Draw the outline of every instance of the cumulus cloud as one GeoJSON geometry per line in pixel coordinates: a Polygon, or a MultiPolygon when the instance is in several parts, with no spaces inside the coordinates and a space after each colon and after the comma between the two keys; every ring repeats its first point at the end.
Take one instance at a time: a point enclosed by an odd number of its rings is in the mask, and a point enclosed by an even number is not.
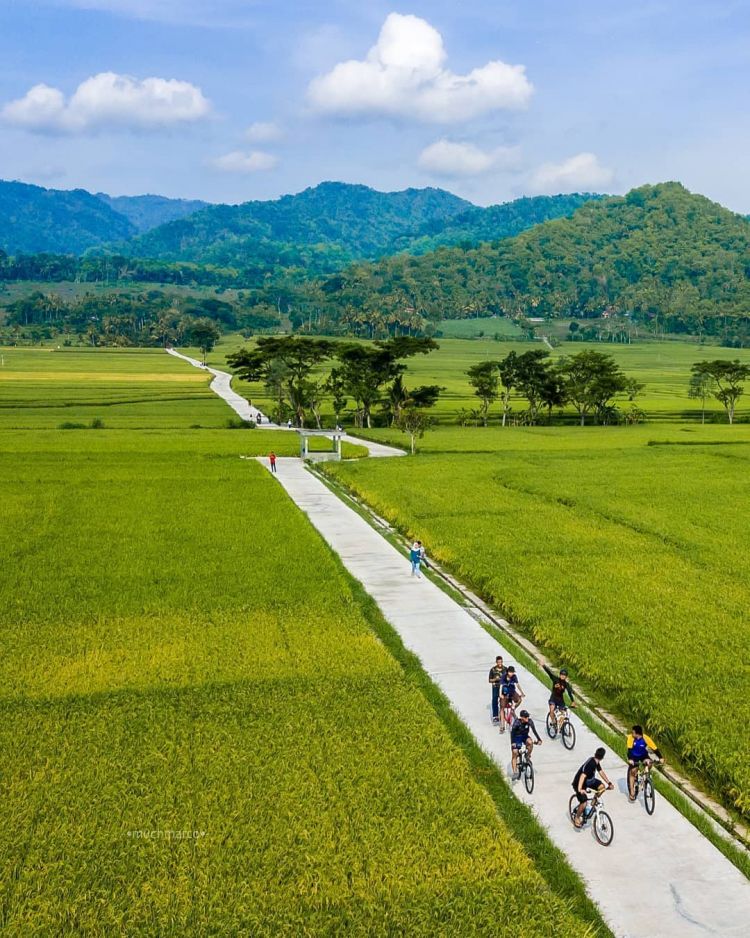
{"type": "Polygon", "coordinates": [[[385,116],[411,118],[434,123],[458,123],[499,109],[522,109],[528,105],[533,89],[522,65],[509,65],[496,59],[461,76],[445,68],[446,54],[441,34],[425,20],[415,16],[391,13],[384,22],[377,41],[364,60],[350,60],[338,64],[330,72],[314,79],[308,87],[308,100],[312,108],[319,113],[340,116],[385,116]]]}
{"type": "Polygon", "coordinates": [[[264,143],[279,140],[283,135],[283,129],[275,122],[263,122],[259,121],[250,125],[245,132],[245,138],[251,142],[264,143]]]}
{"type": "Polygon", "coordinates": [[[419,167],[435,175],[450,177],[468,177],[481,175],[492,171],[503,170],[514,170],[519,168],[520,151],[518,147],[499,147],[489,150],[484,150],[474,144],[466,142],[455,142],[445,139],[441,139],[425,148],[420,155],[418,162],[419,167]]]}
{"type": "Polygon", "coordinates": [[[545,163],[532,174],[531,186],[534,191],[549,194],[600,189],[609,185],[614,180],[614,171],[601,165],[596,155],[589,152],[583,152],[559,163],[545,163]]]}
{"type": "Polygon", "coordinates": [[[141,80],[111,72],[102,72],[82,82],[68,99],[61,90],[42,83],[34,86],[21,98],[8,103],[0,110],[0,115],[5,122],[36,132],[83,133],[104,128],[137,129],[156,129],[194,122],[208,116],[212,107],[199,88],[185,81],[152,77],[141,80]]]}
{"type": "Polygon", "coordinates": [[[233,151],[219,157],[212,161],[212,165],[220,171],[228,173],[247,174],[270,170],[276,167],[279,161],[277,156],[263,151],[255,150],[250,152],[233,151]]]}

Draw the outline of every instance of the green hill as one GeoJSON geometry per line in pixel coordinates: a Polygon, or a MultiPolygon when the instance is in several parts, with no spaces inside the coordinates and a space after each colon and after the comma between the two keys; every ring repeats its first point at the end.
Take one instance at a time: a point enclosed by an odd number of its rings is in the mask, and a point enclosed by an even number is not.
{"type": "Polygon", "coordinates": [[[701,196],[692,194],[681,185],[674,182],[634,189],[625,196],[588,201],[570,217],[545,222],[513,238],[472,248],[442,248],[421,257],[399,255],[371,264],[357,264],[321,285],[330,302],[329,316],[353,319],[357,310],[372,311],[406,307],[429,319],[460,318],[469,311],[543,317],[590,317],[624,314],[667,332],[715,332],[721,319],[750,317],[750,225],[746,219],[701,196]]]}
{"type": "Polygon", "coordinates": [[[95,195],[117,212],[129,220],[139,234],[174,220],[179,219],[208,207],[209,203],[198,200],[176,199],[150,194],[135,196],[110,196],[103,192],[95,195]]]}
{"type": "Polygon", "coordinates": [[[440,189],[428,188],[385,193],[360,185],[326,182],[297,194],[270,201],[254,201],[235,206],[219,205],[160,227],[132,241],[126,248],[131,255],[166,260],[182,260],[244,268],[302,267],[313,273],[332,273],[353,260],[375,258],[405,250],[423,253],[441,244],[472,243],[507,237],[549,218],[569,214],[593,196],[577,195],[524,199],[483,209],[440,189]]]}
{"type": "Polygon", "coordinates": [[[187,260],[234,266],[301,266],[323,271],[338,269],[352,259],[377,256],[387,252],[394,239],[424,224],[448,219],[470,207],[470,203],[440,189],[408,189],[401,192],[383,193],[362,185],[327,182],[294,195],[287,195],[276,200],[247,202],[237,206],[223,205],[212,206],[188,218],[169,223],[133,240],[127,247],[132,255],[170,260],[187,260]]]}
{"type": "Polygon", "coordinates": [[[494,241],[514,236],[545,221],[570,215],[588,200],[604,198],[600,195],[575,193],[566,195],[524,197],[505,203],[484,207],[473,207],[453,217],[446,223],[429,223],[396,243],[393,248],[415,254],[424,254],[443,246],[475,246],[480,243],[494,241]]]}
{"type": "Polygon", "coordinates": [[[18,182],[0,181],[0,249],[8,253],[81,253],[87,249],[115,240],[127,238],[135,234],[135,228],[129,220],[99,198],[82,189],[66,191],[50,189],[18,182]]]}

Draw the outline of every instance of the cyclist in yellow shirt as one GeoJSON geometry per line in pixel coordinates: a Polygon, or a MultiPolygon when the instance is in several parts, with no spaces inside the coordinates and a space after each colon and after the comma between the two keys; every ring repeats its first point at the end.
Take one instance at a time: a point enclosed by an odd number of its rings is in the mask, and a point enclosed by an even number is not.
{"type": "Polygon", "coordinates": [[[627,738],[628,778],[628,787],[630,800],[635,801],[635,781],[637,776],[639,764],[644,763],[649,771],[653,760],[651,756],[652,751],[658,762],[664,762],[663,756],[653,740],[643,732],[642,726],[635,724],[627,738]]]}

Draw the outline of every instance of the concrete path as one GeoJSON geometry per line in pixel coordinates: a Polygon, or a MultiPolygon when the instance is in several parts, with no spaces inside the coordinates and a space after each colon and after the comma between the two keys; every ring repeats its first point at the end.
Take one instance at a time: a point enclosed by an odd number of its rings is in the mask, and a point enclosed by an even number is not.
{"type": "MultiPolygon", "coordinates": [[[[241,418],[255,421],[258,427],[262,429],[289,430],[293,432],[294,428],[278,425],[270,421],[259,409],[249,404],[247,400],[230,388],[233,376],[229,373],[205,366],[199,361],[183,354],[172,348],[166,348],[167,353],[181,359],[195,367],[210,372],[214,377],[210,385],[210,389],[225,401],[241,418]]],[[[370,457],[393,457],[406,455],[404,451],[387,445],[364,440],[344,434],[341,439],[355,445],[365,446],[369,451],[370,457]]]]}
{"type": "MultiPolygon", "coordinates": [[[[617,787],[603,799],[614,824],[614,842],[605,849],[594,840],[590,827],[576,832],[566,814],[574,773],[602,742],[574,715],[578,743],[572,753],[547,737],[543,727],[550,689],[519,668],[525,702],[545,742],[534,750],[536,788],[530,797],[520,781],[512,784],[517,797],[530,805],[554,842],[564,851],[615,934],[629,938],[690,938],[694,936],[739,936],[750,932],[750,885],[740,872],[669,803],[657,794],[655,815],[648,817],[641,802],[632,804],[627,800],[625,762],[608,752],[603,766],[617,787]]],[[[501,646],[460,606],[428,580],[411,578],[409,561],[313,476],[298,459],[277,459],[278,481],[377,603],[382,612],[449,700],[453,708],[506,776],[510,775],[509,739],[491,725],[488,671],[497,653],[503,653],[506,663],[514,661],[512,654],[501,646]]]]}
{"type": "Polygon", "coordinates": [[[241,419],[255,421],[260,429],[280,429],[277,425],[269,421],[264,414],[231,388],[232,374],[204,365],[199,361],[183,354],[172,348],[166,348],[167,353],[183,360],[195,367],[208,372],[214,376],[210,388],[230,406],[241,419]]]}

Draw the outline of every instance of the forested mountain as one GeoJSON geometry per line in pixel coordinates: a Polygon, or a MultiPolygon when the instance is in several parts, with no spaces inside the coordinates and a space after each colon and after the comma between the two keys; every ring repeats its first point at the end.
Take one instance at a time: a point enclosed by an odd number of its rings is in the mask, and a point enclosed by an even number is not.
{"type": "Polygon", "coordinates": [[[96,193],[96,196],[130,221],[138,234],[143,233],[159,226],[199,211],[209,206],[207,202],[198,200],[176,199],[150,194],[135,196],[111,196],[104,193],[96,193]]]}
{"type": "Polygon", "coordinates": [[[542,221],[570,214],[592,196],[581,194],[523,199],[487,208],[476,207],[444,190],[431,188],[382,193],[364,186],[329,182],[277,200],[250,202],[235,206],[213,206],[193,216],[156,229],[125,246],[131,255],[169,260],[187,260],[265,272],[278,268],[302,268],[311,273],[332,273],[353,260],[375,258],[404,250],[424,253],[441,244],[471,243],[505,238],[542,221]]]}
{"type": "Polygon", "coordinates": [[[660,331],[718,333],[723,319],[750,317],[750,222],[674,182],[634,189],[625,196],[588,201],[572,217],[548,221],[510,239],[469,249],[443,248],[420,257],[398,255],[370,264],[357,264],[321,283],[321,293],[327,298],[326,313],[333,321],[362,325],[370,332],[378,315],[389,316],[402,309],[405,319],[439,320],[481,311],[517,316],[578,317],[625,314],[660,331]]]}
{"type": "Polygon", "coordinates": [[[566,195],[524,197],[505,203],[483,207],[474,206],[444,222],[430,222],[394,243],[392,251],[403,250],[413,254],[424,254],[442,246],[470,246],[514,236],[544,221],[572,215],[574,211],[587,201],[605,197],[597,194],[575,193],[566,195]]]}
{"type": "Polygon", "coordinates": [[[101,245],[110,241],[128,238],[136,232],[130,221],[99,198],[84,190],[57,190],[16,182],[0,181],[0,248],[8,253],[34,253],[38,252],[81,253],[88,248],[101,245]]]}
{"type": "Polygon", "coordinates": [[[471,207],[471,203],[440,189],[410,189],[393,193],[383,193],[362,185],[327,182],[299,193],[267,201],[253,201],[234,206],[220,205],[210,207],[188,218],[167,224],[133,240],[127,248],[132,255],[173,260],[190,260],[237,267],[266,266],[303,267],[326,271],[338,269],[349,260],[365,257],[376,257],[388,251],[394,239],[429,222],[442,222],[471,207]]]}

